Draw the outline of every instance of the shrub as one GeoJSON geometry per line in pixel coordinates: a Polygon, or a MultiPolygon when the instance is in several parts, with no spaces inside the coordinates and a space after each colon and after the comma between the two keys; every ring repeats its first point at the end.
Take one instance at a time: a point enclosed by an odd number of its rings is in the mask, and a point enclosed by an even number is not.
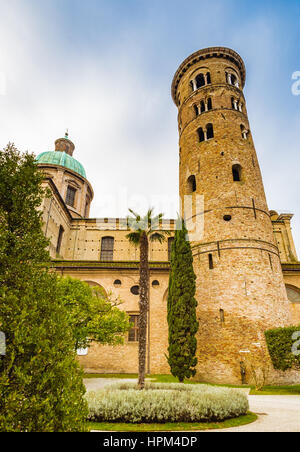
{"type": "Polygon", "coordinates": [[[293,338],[294,334],[300,331],[300,326],[297,327],[291,327],[279,328],[266,331],[265,334],[270,356],[275,369],[285,371],[292,368],[300,368],[300,355],[296,356],[292,351],[293,346],[297,340],[293,338]]]}
{"type": "Polygon", "coordinates": [[[105,422],[150,423],[181,422],[198,422],[221,421],[246,414],[249,408],[247,396],[244,392],[234,389],[215,387],[204,385],[156,384],[146,384],[146,390],[139,391],[134,383],[121,383],[95,392],[89,392],[86,396],[89,408],[88,419],[92,421],[105,422]]]}

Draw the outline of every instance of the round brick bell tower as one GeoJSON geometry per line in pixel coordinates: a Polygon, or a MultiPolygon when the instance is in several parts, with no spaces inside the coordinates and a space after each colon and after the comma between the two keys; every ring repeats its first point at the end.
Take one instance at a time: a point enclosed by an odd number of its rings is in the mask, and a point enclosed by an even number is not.
{"type": "Polygon", "coordinates": [[[265,347],[264,330],[274,327],[285,326],[291,323],[289,305],[285,288],[278,249],[275,242],[261,174],[247,116],[246,103],[243,93],[246,74],[244,62],[235,51],[220,46],[196,51],[181,64],[174,77],[172,88],[172,97],[179,110],[178,119],[180,139],[180,195],[183,205],[183,212],[186,218],[191,217],[194,222],[204,222],[203,234],[192,241],[195,272],[197,276],[197,292],[199,326],[197,355],[198,359],[197,375],[201,380],[235,384],[252,380],[249,372],[244,373],[246,358],[260,354],[265,347]],[[192,213],[186,208],[186,194],[192,197],[194,207],[192,213]],[[195,210],[195,199],[204,199],[203,208],[195,210]]]}

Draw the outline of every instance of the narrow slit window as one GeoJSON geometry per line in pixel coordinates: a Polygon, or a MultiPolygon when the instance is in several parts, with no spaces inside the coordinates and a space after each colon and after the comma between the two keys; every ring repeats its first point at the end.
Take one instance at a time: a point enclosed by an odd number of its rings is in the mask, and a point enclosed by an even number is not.
{"type": "Polygon", "coordinates": [[[273,272],[273,266],[272,257],[270,253],[269,254],[269,260],[271,269],[273,272]]]}
{"type": "Polygon", "coordinates": [[[224,324],[225,322],[225,314],[223,309],[220,309],[220,320],[221,324],[224,324]]]}
{"type": "Polygon", "coordinates": [[[60,253],[62,242],[64,232],[64,228],[61,226],[60,225],[59,231],[57,243],[56,252],[58,254],[60,253]]]}
{"type": "Polygon", "coordinates": [[[211,254],[208,255],[209,261],[209,268],[210,270],[214,269],[213,255],[211,254]]]}

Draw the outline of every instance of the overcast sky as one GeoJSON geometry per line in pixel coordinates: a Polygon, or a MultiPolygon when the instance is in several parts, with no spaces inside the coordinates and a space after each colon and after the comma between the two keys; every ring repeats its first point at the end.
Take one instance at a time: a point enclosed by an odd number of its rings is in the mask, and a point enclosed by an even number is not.
{"type": "Polygon", "coordinates": [[[245,92],[251,128],[263,174],[266,192],[270,209],[294,213],[293,229],[298,251],[300,255],[299,148],[300,97],[292,94],[292,74],[300,69],[300,1],[196,0],[84,0],[0,0],[0,147],[12,140],[21,151],[28,150],[37,154],[54,149],[54,141],[69,129],[70,137],[76,146],[74,155],[85,167],[88,180],[92,183],[95,193],[91,216],[125,216],[128,205],[138,208],[143,205],[153,205],[170,217],[174,217],[178,209],[178,145],[177,112],[170,95],[172,78],[180,63],[195,50],[211,46],[225,46],[235,49],[244,59],[248,71],[245,92]]]}

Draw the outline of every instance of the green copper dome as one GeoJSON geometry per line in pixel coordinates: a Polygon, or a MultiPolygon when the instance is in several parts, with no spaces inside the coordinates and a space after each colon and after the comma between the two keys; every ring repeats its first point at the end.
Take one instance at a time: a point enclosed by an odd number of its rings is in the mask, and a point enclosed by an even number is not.
{"type": "Polygon", "coordinates": [[[42,152],[36,159],[37,164],[46,164],[57,165],[62,166],[71,170],[77,173],[86,179],[86,173],[84,168],[80,162],[79,162],[71,156],[64,152],[56,151],[48,152],[42,152]]]}

